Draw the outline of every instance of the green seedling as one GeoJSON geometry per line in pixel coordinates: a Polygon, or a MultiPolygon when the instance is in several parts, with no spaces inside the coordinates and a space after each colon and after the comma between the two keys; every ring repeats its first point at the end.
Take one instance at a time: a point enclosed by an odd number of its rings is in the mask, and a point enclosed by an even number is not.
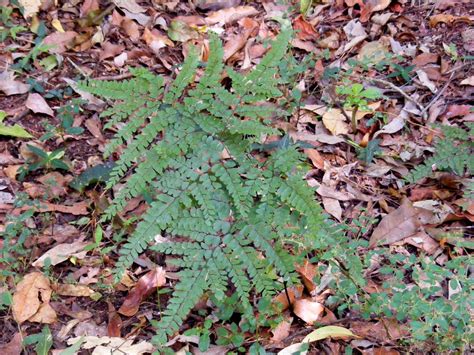
{"type": "Polygon", "coordinates": [[[363,85],[359,83],[356,83],[349,86],[338,86],[336,89],[336,93],[344,98],[344,108],[352,111],[351,121],[352,123],[352,127],[355,133],[357,126],[357,122],[356,115],[359,110],[371,110],[368,106],[369,102],[366,100],[375,100],[381,97],[381,93],[375,88],[370,88],[364,89],[363,85]]]}
{"type": "Polygon", "coordinates": [[[52,152],[48,152],[43,150],[42,149],[32,145],[27,145],[28,149],[32,152],[35,157],[26,161],[27,167],[24,166],[19,169],[19,178],[22,179],[29,173],[42,169],[51,170],[62,170],[69,171],[69,167],[63,160],[65,153],[63,149],[57,149],[52,152]]]}
{"type": "Polygon", "coordinates": [[[73,127],[74,119],[74,115],[77,115],[80,111],[80,105],[82,104],[82,100],[78,100],[74,99],[71,104],[60,108],[58,111],[58,117],[60,120],[60,126],[54,126],[48,122],[44,122],[44,128],[48,132],[41,137],[40,138],[41,141],[46,141],[50,139],[55,137],[59,137],[64,140],[66,135],[81,135],[85,130],[81,127],[73,127]]]}

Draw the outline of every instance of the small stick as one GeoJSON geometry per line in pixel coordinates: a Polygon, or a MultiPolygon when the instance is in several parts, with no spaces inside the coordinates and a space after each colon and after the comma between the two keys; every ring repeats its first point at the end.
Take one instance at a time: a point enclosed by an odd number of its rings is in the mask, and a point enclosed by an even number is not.
{"type": "Polygon", "coordinates": [[[414,103],[421,111],[422,112],[426,111],[425,107],[420,103],[418,101],[411,97],[400,88],[388,81],[381,79],[374,78],[370,78],[367,80],[384,85],[399,93],[408,100],[414,103]]]}

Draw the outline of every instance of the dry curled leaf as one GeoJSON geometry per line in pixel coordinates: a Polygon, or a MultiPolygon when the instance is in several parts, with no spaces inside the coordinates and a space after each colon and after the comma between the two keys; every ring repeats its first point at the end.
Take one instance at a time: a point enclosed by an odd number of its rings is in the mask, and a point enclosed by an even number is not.
{"type": "Polygon", "coordinates": [[[166,282],[166,274],[165,270],[161,267],[157,267],[140,278],[135,287],[130,291],[118,312],[126,316],[133,316],[137,312],[140,305],[143,300],[153,292],[154,292],[157,287],[163,286],[166,282]]]}
{"type": "Polygon", "coordinates": [[[62,296],[83,297],[88,297],[95,293],[92,289],[85,285],[75,284],[59,284],[54,286],[55,293],[62,296]]]}
{"type": "Polygon", "coordinates": [[[320,320],[324,312],[325,308],[321,303],[313,301],[309,299],[300,299],[295,301],[293,308],[294,314],[296,315],[308,324],[311,325],[316,321],[320,320]]]}

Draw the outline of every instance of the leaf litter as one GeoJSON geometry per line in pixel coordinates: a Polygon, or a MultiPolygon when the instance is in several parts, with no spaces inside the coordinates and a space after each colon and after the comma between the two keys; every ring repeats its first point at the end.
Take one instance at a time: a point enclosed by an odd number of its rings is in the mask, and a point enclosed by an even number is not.
{"type": "MultiPolygon", "coordinates": [[[[103,147],[111,135],[98,115],[106,103],[77,88],[78,79],[99,77],[105,80],[126,80],[129,76],[127,66],[141,65],[172,78],[191,44],[198,46],[205,61],[207,48],[207,31],[216,31],[224,41],[226,62],[237,70],[253,68],[266,51],[265,42],[276,34],[275,23],[289,21],[296,32],[293,50],[300,60],[307,53],[318,56],[314,67],[308,67],[299,77],[302,99],[298,117],[290,117],[285,128],[295,140],[310,144],[305,149],[313,169],[307,178],[327,212],[335,218],[361,230],[359,234],[375,249],[385,244],[401,255],[426,253],[441,266],[456,253],[466,253],[456,246],[460,238],[445,235],[452,228],[467,237],[473,220],[471,200],[462,197],[463,183],[447,187],[435,179],[406,186],[402,183],[404,174],[429,154],[434,135],[427,127],[429,122],[460,126],[473,120],[473,69],[465,59],[473,54],[472,16],[467,12],[466,1],[441,1],[432,6],[414,7],[407,3],[384,0],[358,1],[350,0],[306,5],[302,14],[276,2],[245,5],[238,1],[196,1],[196,8],[185,2],[161,1],[114,1],[108,6],[94,0],[65,4],[35,0],[19,0],[24,12],[16,10],[9,20],[25,28],[1,44],[0,109],[6,113],[1,122],[3,160],[2,191],[12,196],[23,191],[41,202],[35,206],[15,206],[7,199],[0,207],[2,231],[9,224],[7,217],[34,210],[26,222],[36,233],[29,258],[16,286],[11,278],[2,279],[12,296],[12,312],[6,319],[6,331],[0,337],[0,349],[18,349],[20,337],[40,332],[35,323],[49,324],[55,338],[61,329],[58,315],[74,322],[60,334],[63,348],[77,344],[98,354],[108,353],[117,346],[129,353],[151,353],[149,316],[157,310],[156,293],[166,287],[166,278],[173,280],[173,268],[155,265],[156,260],[149,255],[138,258],[127,285],[113,286],[110,270],[116,260],[112,229],[105,228],[102,238],[94,240],[100,213],[108,205],[102,190],[109,162],[101,159],[103,147]],[[17,179],[22,160],[19,137],[52,153],[57,148],[65,149],[77,186],[56,180],[50,187],[39,180],[51,172],[41,170],[22,182],[17,179]],[[341,69],[348,70],[353,59],[367,64],[367,72],[354,71],[353,78],[383,91],[384,99],[373,106],[356,111],[357,130],[350,128],[352,112],[333,100],[334,81],[341,69]],[[77,96],[85,100],[76,118],[87,131],[73,144],[71,139],[38,143],[45,130],[44,121],[59,127],[58,109],[77,96]],[[381,153],[363,163],[348,143],[361,149],[376,139],[381,153]],[[55,276],[66,275],[76,282],[54,284],[34,267],[44,269],[46,263],[55,276]],[[106,308],[95,287],[99,280],[112,288],[105,295],[114,302],[106,308]],[[353,224],[361,214],[377,222],[360,227],[353,224]],[[402,57],[400,68],[385,62],[393,54],[402,57]],[[389,83],[378,75],[377,66],[383,66],[390,77],[389,83]],[[59,308],[52,300],[53,294],[65,304],[59,308]],[[97,242],[97,247],[86,252],[83,247],[97,242]],[[139,337],[133,340],[118,337],[127,334],[139,337]],[[22,324],[21,334],[17,332],[14,321],[22,324]],[[47,59],[56,63],[52,69],[46,66],[47,59]],[[101,254],[101,248],[109,248],[109,252],[101,254]],[[78,229],[68,232],[73,223],[78,229]],[[97,336],[81,336],[90,332],[97,336]]],[[[271,331],[261,333],[261,342],[283,352],[301,349],[301,343],[312,343],[311,349],[331,348],[350,342],[364,353],[393,353],[394,340],[408,336],[404,323],[383,319],[372,321],[349,320],[342,326],[320,324],[331,311],[328,298],[333,291],[329,285],[337,276],[333,270],[307,262],[297,269],[302,281],[276,296],[274,302],[282,306],[283,320],[271,331]],[[311,324],[314,328],[298,337],[291,336],[311,324]],[[363,348],[361,341],[368,341],[370,346],[363,348]]],[[[139,201],[126,212],[131,215],[146,209],[146,203],[139,201]]],[[[183,335],[181,345],[194,344],[183,335]]],[[[218,351],[227,351],[225,347],[213,346],[218,351]]]]}

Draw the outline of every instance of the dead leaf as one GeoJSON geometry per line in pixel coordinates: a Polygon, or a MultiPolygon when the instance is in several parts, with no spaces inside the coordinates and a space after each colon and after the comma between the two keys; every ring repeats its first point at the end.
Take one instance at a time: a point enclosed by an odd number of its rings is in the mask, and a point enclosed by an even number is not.
{"type": "Polygon", "coordinates": [[[294,20],[293,25],[293,29],[295,30],[297,38],[304,41],[310,40],[314,40],[318,38],[318,35],[316,31],[312,25],[308,22],[300,15],[294,20]]]}
{"type": "Polygon", "coordinates": [[[216,11],[209,14],[205,19],[206,23],[210,25],[219,24],[224,25],[233,23],[245,17],[255,16],[260,12],[257,9],[251,6],[236,6],[238,7],[229,8],[216,11]]]}
{"type": "Polygon", "coordinates": [[[369,243],[369,247],[372,248],[379,245],[388,245],[396,242],[413,235],[418,232],[419,227],[422,225],[424,220],[432,214],[432,212],[419,208],[415,208],[409,200],[405,200],[403,204],[395,210],[383,218],[372,234],[369,243]]]}
{"type": "Polygon", "coordinates": [[[289,336],[293,319],[292,317],[289,318],[284,320],[279,323],[276,328],[272,330],[273,335],[271,339],[270,338],[270,343],[275,344],[282,342],[285,339],[289,336]]]}
{"type": "Polygon", "coordinates": [[[36,93],[30,93],[25,103],[25,106],[29,109],[35,113],[42,113],[50,116],[54,116],[54,112],[53,111],[45,100],[40,94],[36,93]]]}
{"type": "Polygon", "coordinates": [[[293,310],[296,315],[308,324],[311,325],[315,322],[321,319],[324,312],[325,308],[321,303],[313,301],[309,299],[300,299],[295,301],[293,310]]]}
{"type": "Polygon", "coordinates": [[[107,302],[108,306],[108,318],[107,331],[107,335],[111,337],[120,337],[121,335],[121,331],[123,324],[122,320],[120,316],[116,311],[114,306],[113,305],[110,301],[107,302]]]}
{"type": "Polygon", "coordinates": [[[18,0],[19,4],[23,7],[24,10],[23,15],[25,19],[34,15],[38,12],[41,6],[41,0],[18,0]]]}
{"type": "Polygon", "coordinates": [[[154,28],[151,32],[148,28],[145,28],[143,33],[142,38],[148,46],[152,49],[155,54],[159,54],[159,50],[162,48],[169,46],[170,47],[174,47],[174,45],[172,41],[167,37],[163,35],[158,31],[154,28]]]}
{"type": "Polygon", "coordinates": [[[50,34],[43,39],[43,44],[51,46],[51,48],[49,48],[49,52],[59,54],[63,53],[73,46],[75,40],[78,35],[78,33],[74,31],[67,31],[63,32],[55,32],[50,34]]]}
{"type": "Polygon", "coordinates": [[[139,355],[146,353],[152,353],[154,349],[153,344],[143,341],[133,345],[134,339],[129,340],[117,337],[111,337],[105,336],[101,337],[87,336],[84,337],[77,337],[68,339],[67,344],[72,345],[81,340],[85,341],[81,345],[81,349],[94,349],[93,355],[100,355],[120,353],[122,354],[139,355]]]}
{"type": "Polygon", "coordinates": [[[30,89],[30,85],[21,82],[14,79],[14,73],[12,72],[4,71],[0,73],[0,91],[3,91],[7,96],[26,93],[30,89]]]}
{"type": "Polygon", "coordinates": [[[417,75],[419,80],[420,80],[421,84],[428,88],[432,93],[436,93],[437,92],[437,88],[435,84],[430,80],[426,72],[420,69],[415,71],[417,75]]]}
{"type": "Polygon", "coordinates": [[[75,242],[70,244],[59,244],[49,250],[45,253],[32,264],[35,267],[43,267],[46,259],[49,258],[51,265],[56,265],[68,259],[72,256],[77,256],[76,254],[83,251],[84,247],[90,243],[79,241],[75,242]]]}
{"type": "Polygon", "coordinates": [[[98,110],[105,106],[105,102],[104,101],[100,99],[95,97],[91,94],[78,88],[78,86],[76,82],[75,81],[68,78],[63,78],[63,79],[74,91],[80,95],[82,99],[86,100],[92,107],[90,107],[90,108],[98,110]]]}
{"type": "Polygon", "coordinates": [[[315,277],[318,275],[317,267],[309,262],[310,261],[306,260],[305,261],[304,265],[300,266],[297,267],[296,270],[301,277],[303,283],[308,291],[308,292],[312,292],[316,287],[315,283],[314,282],[315,277]]]}
{"type": "Polygon", "coordinates": [[[349,126],[346,122],[346,118],[345,117],[340,109],[333,108],[329,108],[322,116],[322,120],[325,127],[334,135],[347,134],[349,131],[349,126]]]}
{"type": "Polygon", "coordinates": [[[49,279],[45,277],[42,273],[36,272],[25,275],[22,281],[19,282],[13,295],[12,310],[13,316],[16,322],[20,323],[20,324],[27,320],[36,321],[44,323],[52,323],[56,318],[56,314],[49,304],[52,292],[49,279]]]}
{"type": "Polygon", "coordinates": [[[122,9],[129,11],[129,12],[137,14],[146,12],[146,9],[141,6],[137,4],[135,0],[113,0],[113,1],[116,5],[122,9]]]}
{"type": "Polygon", "coordinates": [[[101,61],[109,58],[114,57],[121,53],[126,49],[123,45],[119,45],[113,44],[109,42],[105,42],[103,43],[102,44],[102,51],[100,52],[99,59],[101,61]]]}
{"type": "Polygon", "coordinates": [[[341,221],[342,217],[342,209],[340,204],[338,200],[331,198],[326,197],[322,197],[322,201],[325,211],[335,218],[339,221],[341,221]]]}
{"type": "Polygon", "coordinates": [[[304,289],[303,285],[296,285],[298,286],[293,286],[286,289],[281,292],[276,296],[272,299],[274,303],[278,303],[282,306],[281,311],[287,310],[289,306],[294,304],[295,300],[301,298],[304,289]]]}
{"type": "Polygon", "coordinates": [[[138,24],[134,21],[130,19],[126,18],[121,22],[121,26],[130,39],[135,42],[139,40],[140,36],[140,32],[138,24]]]}
{"type": "Polygon", "coordinates": [[[60,285],[55,285],[53,288],[55,292],[59,295],[63,296],[86,297],[88,297],[95,293],[92,289],[85,285],[75,284],[58,284],[60,285]]]}
{"type": "Polygon", "coordinates": [[[474,76],[471,76],[465,79],[460,82],[460,85],[465,85],[474,86],[474,76]]]}
{"type": "Polygon", "coordinates": [[[6,344],[0,345],[0,353],[3,355],[16,355],[21,354],[22,350],[22,342],[23,338],[19,332],[17,332],[10,341],[6,344]]]}
{"type": "Polygon", "coordinates": [[[319,169],[324,170],[324,159],[319,152],[315,149],[305,149],[304,152],[310,159],[313,164],[313,166],[319,169]]]}
{"type": "Polygon", "coordinates": [[[140,278],[135,287],[130,291],[118,312],[126,316],[130,317],[136,314],[141,303],[145,298],[155,291],[157,287],[163,286],[166,282],[166,274],[165,270],[161,267],[157,267],[140,278]]]}
{"type": "Polygon", "coordinates": [[[83,4],[81,5],[80,12],[80,17],[84,17],[91,12],[99,10],[99,0],[84,0],[83,4]]]}

